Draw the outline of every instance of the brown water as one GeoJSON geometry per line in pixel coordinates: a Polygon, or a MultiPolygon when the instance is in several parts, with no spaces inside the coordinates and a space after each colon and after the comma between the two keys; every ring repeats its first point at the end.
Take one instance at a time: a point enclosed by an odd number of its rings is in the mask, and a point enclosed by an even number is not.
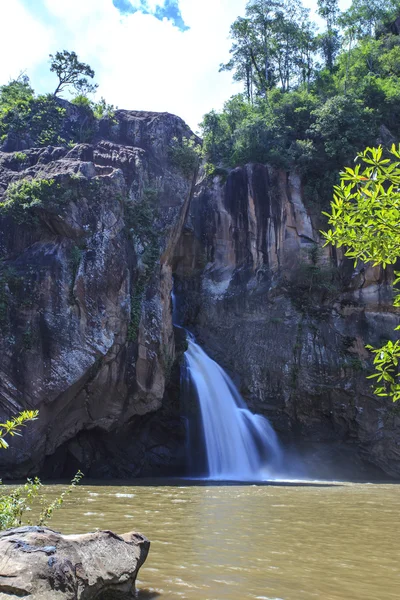
{"type": "MultiPolygon", "coordinates": [[[[108,486],[82,485],[54,517],[51,525],[66,533],[91,531],[97,528],[110,529],[120,533],[132,530],[140,531],[151,540],[151,550],[137,582],[140,599],[235,600],[400,600],[400,546],[399,485],[348,484],[328,486],[210,486],[189,486],[179,483],[174,485],[112,485],[108,486]]],[[[50,496],[60,491],[59,486],[49,486],[46,490],[50,496]]]]}

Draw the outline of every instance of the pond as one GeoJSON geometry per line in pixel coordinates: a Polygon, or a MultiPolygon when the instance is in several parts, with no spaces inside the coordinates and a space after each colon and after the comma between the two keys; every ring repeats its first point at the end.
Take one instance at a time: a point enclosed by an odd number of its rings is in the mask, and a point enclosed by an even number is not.
{"type": "MultiPolygon", "coordinates": [[[[53,517],[51,526],[65,533],[87,532],[96,529],[110,529],[118,533],[134,530],[141,532],[151,540],[151,549],[147,560],[140,572],[137,584],[140,599],[175,600],[179,598],[190,600],[398,600],[400,596],[399,525],[399,486],[391,484],[334,484],[302,483],[258,485],[213,485],[209,483],[195,485],[179,481],[166,482],[138,481],[132,485],[111,483],[107,485],[84,482],[53,517]]],[[[60,492],[59,485],[45,486],[49,498],[60,492]]]]}

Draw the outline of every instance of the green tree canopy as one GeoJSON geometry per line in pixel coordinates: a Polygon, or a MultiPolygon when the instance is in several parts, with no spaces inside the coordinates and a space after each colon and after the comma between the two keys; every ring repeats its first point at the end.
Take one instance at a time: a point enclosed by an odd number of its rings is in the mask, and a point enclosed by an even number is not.
{"type": "Polygon", "coordinates": [[[96,72],[87,64],[79,61],[76,53],[65,50],[57,52],[55,55],[50,55],[50,71],[55,73],[58,78],[58,84],[54,92],[54,96],[63,91],[66,87],[71,86],[77,91],[79,95],[86,95],[95,92],[98,86],[89,82],[88,77],[92,80],[96,72]]]}

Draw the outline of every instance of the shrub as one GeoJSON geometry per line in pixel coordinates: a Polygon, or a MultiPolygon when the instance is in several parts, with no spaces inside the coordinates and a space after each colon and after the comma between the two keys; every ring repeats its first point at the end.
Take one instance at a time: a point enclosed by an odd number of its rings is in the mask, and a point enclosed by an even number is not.
{"type": "MultiPolygon", "coordinates": [[[[71,494],[83,477],[82,473],[78,471],[67,488],[52,502],[48,504],[45,498],[39,495],[43,486],[38,478],[32,480],[28,479],[24,485],[16,487],[12,492],[8,494],[0,495],[0,529],[4,529],[18,527],[23,524],[23,517],[27,511],[32,511],[32,507],[35,508],[36,500],[39,496],[39,505],[41,509],[35,521],[36,525],[41,526],[46,525],[49,519],[52,517],[54,510],[62,505],[66,497],[71,494]]],[[[26,524],[33,524],[29,519],[26,524]]]]}
{"type": "Polygon", "coordinates": [[[19,162],[24,162],[27,158],[27,157],[26,153],[20,152],[15,152],[14,154],[14,158],[19,162]]]}
{"type": "Polygon", "coordinates": [[[312,315],[317,318],[323,316],[330,304],[339,293],[339,287],[337,283],[338,271],[336,267],[322,262],[320,247],[315,244],[312,248],[308,250],[296,267],[291,272],[290,279],[285,280],[284,285],[287,293],[292,303],[296,309],[305,314],[312,315]]]}
{"type": "MultiPolygon", "coordinates": [[[[35,478],[34,480],[28,479],[25,485],[16,487],[11,493],[0,495],[0,530],[20,526],[25,512],[30,510],[40,492],[42,485],[39,479],[35,478]]],[[[23,411],[18,416],[0,424],[0,448],[6,449],[9,447],[5,437],[10,436],[20,435],[21,428],[29,421],[37,420],[38,411],[23,411]]],[[[40,497],[40,504],[42,508],[36,520],[37,525],[45,525],[52,515],[55,509],[63,504],[64,500],[73,490],[83,477],[83,475],[79,470],[72,480],[70,486],[65,490],[52,502],[48,505],[44,497],[40,497]]]]}
{"type": "Polygon", "coordinates": [[[182,142],[179,142],[178,138],[174,137],[170,149],[170,157],[172,164],[180,169],[186,177],[193,176],[199,164],[199,157],[201,153],[201,148],[196,142],[194,138],[182,138],[182,142]]]}
{"type": "Polygon", "coordinates": [[[6,189],[5,201],[0,203],[0,214],[12,216],[18,223],[22,223],[31,222],[34,218],[31,211],[35,208],[43,206],[45,203],[56,199],[56,194],[60,191],[61,187],[54,179],[34,179],[29,181],[25,179],[12,184],[6,189]]]}

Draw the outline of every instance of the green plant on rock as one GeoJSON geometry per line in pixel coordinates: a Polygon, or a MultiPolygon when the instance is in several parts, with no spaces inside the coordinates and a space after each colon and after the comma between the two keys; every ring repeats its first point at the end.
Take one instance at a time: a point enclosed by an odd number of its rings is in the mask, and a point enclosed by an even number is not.
{"type": "Polygon", "coordinates": [[[42,526],[46,525],[52,516],[55,509],[59,508],[64,502],[67,496],[71,494],[84,476],[79,470],[72,480],[71,483],[55,500],[50,503],[40,493],[43,486],[38,478],[30,479],[23,485],[17,487],[8,494],[0,495],[0,530],[21,526],[24,521],[25,512],[37,511],[38,502],[41,508],[38,515],[35,515],[34,521],[28,520],[24,522],[29,525],[34,524],[38,526],[42,526]]]}
{"type": "Polygon", "coordinates": [[[52,95],[40,95],[35,97],[27,77],[22,77],[0,87],[0,137],[3,143],[9,135],[17,145],[23,140],[37,146],[61,144],[64,140],[60,137],[63,121],[66,111],[52,95]]]}
{"type": "Polygon", "coordinates": [[[131,296],[131,317],[128,329],[128,340],[132,341],[136,340],[140,322],[143,298],[146,287],[150,279],[159,258],[159,249],[158,236],[155,227],[157,216],[157,211],[155,207],[158,192],[152,188],[148,188],[143,190],[142,198],[137,202],[127,201],[125,205],[125,221],[131,237],[136,247],[141,247],[139,270],[139,274],[137,280],[134,285],[134,290],[131,296]]]}
{"type": "MultiPolygon", "coordinates": [[[[360,261],[385,268],[389,265],[395,265],[400,257],[400,149],[393,145],[389,153],[384,153],[382,147],[368,148],[358,155],[355,168],[346,167],[340,178],[340,184],[334,188],[334,196],[331,205],[331,212],[326,214],[331,229],[323,233],[326,243],[345,248],[345,255],[353,259],[355,264],[360,261]]],[[[390,397],[395,401],[400,400],[400,339],[388,342],[380,348],[367,347],[374,355],[375,373],[369,377],[377,380],[374,394],[384,397],[390,397]]],[[[396,294],[393,305],[400,308],[400,294],[396,294]]],[[[394,285],[400,282],[400,272],[395,272],[396,278],[394,285]]],[[[400,330],[400,325],[395,329],[400,330]]]]}
{"type": "Polygon", "coordinates": [[[23,180],[10,184],[5,193],[5,200],[0,203],[0,215],[9,216],[13,217],[18,223],[24,223],[35,222],[35,217],[32,212],[32,209],[41,207],[48,202],[57,200],[57,192],[59,194],[61,187],[54,179],[35,179],[31,180],[23,179],[23,180]]]}
{"type": "Polygon", "coordinates": [[[55,90],[54,97],[66,88],[72,86],[81,94],[86,95],[94,92],[98,88],[97,84],[91,84],[87,78],[93,79],[95,72],[88,64],[79,61],[77,54],[73,51],[62,50],[64,51],[57,51],[55,55],[50,55],[50,71],[55,73],[58,79],[58,84],[55,90]]]}
{"type": "Polygon", "coordinates": [[[286,279],[284,283],[286,292],[295,308],[304,314],[312,315],[317,318],[322,318],[332,302],[338,293],[337,276],[337,269],[332,265],[324,260],[321,254],[321,248],[315,243],[303,256],[303,258],[291,272],[290,278],[286,279]]]}
{"type": "Polygon", "coordinates": [[[18,487],[8,494],[0,495],[0,530],[16,527],[19,527],[22,523],[23,517],[26,511],[30,511],[32,503],[38,495],[41,485],[40,480],[36,478],[32,480],[28,479],[24,485],[18,487]]]}
{"type": "Polygon", "coordinates": [[[194,175],[199,164],[199,160],[201,155],[201,147],[194,138],[187,138],[183,137],[181,141],[175,136],[172,140],[172,144],[169,149],[169,153],[172,164],[181,170],[186,177],[194,176],[194,175]]]}
{"type": "Polygon", "coordinates": [[[108,104],[104,98],[102,97],[100,101],[92,103],[92,107],[93,113],[96,119],[100,120],[101,119],[106,118],[110,120],[112,124],[116,124],[118,122],[116,118],[115,113],[116,108],[113,104],[108,104]]]}

